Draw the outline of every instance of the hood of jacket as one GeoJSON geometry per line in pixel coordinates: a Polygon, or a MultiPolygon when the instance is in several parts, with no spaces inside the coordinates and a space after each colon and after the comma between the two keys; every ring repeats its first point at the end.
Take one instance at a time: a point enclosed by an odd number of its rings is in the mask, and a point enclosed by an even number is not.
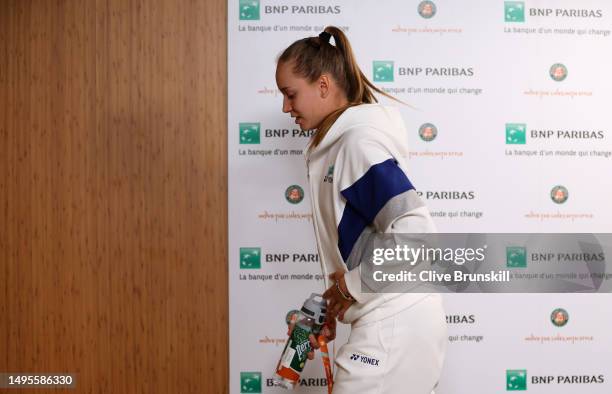
{"type": "Polygon", "coordinates": [[[402,116],[398,108],[379,104],[361,104],[356,106],[350,107],[343,112],[329,130],[319,145],[310,152],[309,156],[324,151],[332,145],[346,133],[353,129],[361,127],[369,127],[377,130],[386,135],[394,144],[398,152],[404,157],[408,157],[407,134],[402,116]]]}

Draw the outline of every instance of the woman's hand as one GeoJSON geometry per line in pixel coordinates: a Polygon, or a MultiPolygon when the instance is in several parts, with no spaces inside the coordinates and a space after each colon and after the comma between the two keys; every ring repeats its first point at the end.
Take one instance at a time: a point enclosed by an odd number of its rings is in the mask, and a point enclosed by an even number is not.
{"type": "MultiPolygon", "coordinates": [[[[336,333],[336,318],[329,319],[331,318],[327,315],[325,324],[322,329],[320,334],[324,337],[325,342],[328,343],[335,339],[336,333]]],[[[312,350],[307,353],[308,359],[310,360],[314,359],[314,350],[321,348],[317,339],[314,334],[311,333],[309,336],[310,345],[312,350]]],[[[287,335],[290,337],[296,323],[292,321],[288,326],[288,330],[287,335]]]]}
{"type": "Polygon", "coordinates": [[[328,300],[327,317],[335,320],[336,316],[339,320],[343,320],[345,311],[356,301],[353,299],[347,300],[340,292],[340,291],[351,298],[352,298],[349,292],[344,279],[344,271],[338,271],[328,276],[335,282],[331,287],[327,289],[322,297],[328,300]],[[339,291],[336,283],[339,285],[340,289],[339,291]]]}

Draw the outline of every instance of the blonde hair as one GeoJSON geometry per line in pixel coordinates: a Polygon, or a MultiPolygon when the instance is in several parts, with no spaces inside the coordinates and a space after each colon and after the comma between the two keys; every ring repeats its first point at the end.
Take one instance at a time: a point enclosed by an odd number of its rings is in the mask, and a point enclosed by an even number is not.
{"type": "Polygon", "coordinates": [[[364,103],[374,103],[379,102],[372,92],[376,92],[401,103],[401,101],[384,92],[371,83],[359,68],[347,37],[340,29],[334,26],[327,26],[323,31],[329,33],[335,42],[335,46],[320,37],[308,37],[296,41],[284,50],[278,59],[278,63],[293,63],[293,73],[305,78],[310,82],[315,82],[323,73],[331,75],[336,82],[346,95],[348,104],[332,112],[322,121],[311,141],[309,149],[317,147],[333,124],[347,108],[364,103]]]}

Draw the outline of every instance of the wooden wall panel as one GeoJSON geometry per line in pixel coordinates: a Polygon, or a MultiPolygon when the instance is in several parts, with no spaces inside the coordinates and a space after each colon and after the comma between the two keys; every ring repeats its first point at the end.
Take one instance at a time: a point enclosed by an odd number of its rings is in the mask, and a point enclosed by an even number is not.
{"type": "Polygon", "coordinates": [[[94,0],[88,1],[0,0],[0,372],[77,372],[79,393],[210,393],[228,392],[227,185],[227,161],[226,124],[227,111],[226,42],[227,3],[223,0],[94,0]]]}

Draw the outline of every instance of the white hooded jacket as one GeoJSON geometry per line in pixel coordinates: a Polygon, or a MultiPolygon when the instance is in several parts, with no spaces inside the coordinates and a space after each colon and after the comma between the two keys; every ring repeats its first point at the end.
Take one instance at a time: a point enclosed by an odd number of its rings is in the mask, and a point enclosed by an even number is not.
{"type": "Polygon", "coordinates": [[[407,160],[408,156],[407,135],[403,120],[398,108],[374,104],[362,104],[347,109],[335,122],[318,146],[306,153],[306,157],[316,240],[326,287],[330,286],[328,275],[339,270],[346,272],[344,276],[349,292],[357,300],[345,313],[343,323],[353,323],[359,318],[361,322],[384,319],[412,305],[425,297],[426,293],[361,293],[359,248],[355,247],[361,239],[374,231],[381,233],[431,233],[436,231],[428,210],[416,192],[407,175],[408,171],[407,160]]]}

